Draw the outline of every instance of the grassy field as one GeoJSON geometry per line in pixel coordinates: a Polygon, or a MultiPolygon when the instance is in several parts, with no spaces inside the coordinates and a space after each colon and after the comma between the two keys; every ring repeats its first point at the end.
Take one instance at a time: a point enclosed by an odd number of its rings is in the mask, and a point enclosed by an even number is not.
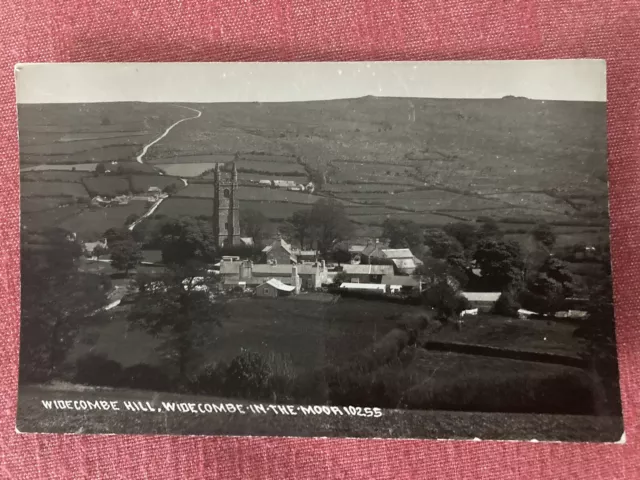
{"type": "Polygon", "coordinates": [[[578,326],[554,321],[536,320],[524,320],[508,318],[500,316],[484,314],[477,316],[467,316],[463,318],[462,328],[458,329],[452,326],[442,329],[430,336],[429,340],[438,342],[468,344],[510,349],[514,350],[558,354],[576,357],[583,351],[584,345],[579,339],[573,337],[574,332],[578,326]]]}
{"type": "Polygon", "coordinates": [[[155,187],[163,189],[172,184],[178,190],[184,186],[184,184],[179,178],[166,175],[131,175],[129,178],[130,190],[133,192],[147,192],[150,187],[155,187]]]}
{"type": "Polygon", "coordinates": [[[66,196],[74,198],[88,198],[89,196],[85,187],[81,184],[69,182],[63,182],[50,181],[46,182],[23,182],[21,185],[21,196],[26,197],[47,197],[66,196]]]}
{"type": "MultiPolygon", "coordinates": [[[[120,411],[102,411],[44,410],[42,400],[65,400],[148,401],[155,407],[162,407],[162,402],[209,403],[218,404],[226,400],[215,397],[154,393],[146,391],[85,388],[68,388],[60,386],[20,386],[18,400],[17,429],[22,432],[110,434],[257,435],[397,438],[482,439],[592,442],[618,442],[623,432],[622,417],[590,417],[586,416],[425,411],[384,410],[382,417],[375,419],[341,415],[307,415],[285,416],[272,414],[258,415],[226,414],[184,414],[127,412],[122,406],[120,411]]],[[[248,404],[234,399],[234,403],[248,404]]]]}
{"type": "Polygon", "coordinates": [[[55,104],[33,105],[18,105],[21,164],[47,164],[84,163],[133,159],[142,146],[156,136],[170,124],[187,115],[188,110],[171,105],[158,105],[146,103],[129,102],[125,103],[55,104]]]}
{"type": "MultiPolygon", "coordinates": [[[[517,219],[531,224],[544,220],[557,223],[578,222],[606,210],[606,146],[604,105],[592,103],[559,102],[510,99],[494,100],[443,100],[364,97],[353,99],[285,104],[235,104],[193,105],[204,113],[200,118],[179,125],[148,151],[146,159],[171,175],[193,178],[218,163],[227,163],[237,158],[242,181],[293,174],[299,179],[306,177],[305,166],[325,173],[329,182],[323,189],[339,199],[393,207],[409,212],[441,212],[453,218],[472,221],[483,215],[502,221],[517,219]]],[[[116,104],[21,106],[20,115],[22,166],[44,164],[93,169],[96,161],[132,160],[136,149],[176,120],[189,113],[176,105],[116,104]]],[[[264,202],[294,202],[306,205],[320,197],[243,190],[242,200],[259,202],[270,218],[282,218],[282,203],[273,203],[273,213],[264,202]]],[[[379,212],[360,210],[352,218],[370,230],[384,219],[379,212]]],[[[431,216],[421,220],[424,225],[441,225],[444,219],[431,216]]],[[[194,188],[184,194],[210,198],[210,194],[194,188]]],[[[92,191],[121,191],[124,187],[111,185],[105,190],[98,185],[92,191]]],[[[57,180],[50,171],[48,179],[32,177],[37,183],[57,180]]]]}
{"type": "MultiPolygon", "coordinates": [[[[200,353],[202,365],[230,360],[240,353],[242,347],[265,354],[276,352],[291,363],[295,369],[312,369],[334,362],[340,362],[384,335],[394,327],[398,313],[417,313],[416,307],[400,308],[394,304],[353,299],[341,299],[333,304],[333,296],[311,293],[295,297],[283,298],[276,300],[252,298],[234,299],[225,304],[220,327],[212,326],[203,330],[204,345],[200,353]]],[[[161,361],[156,352],[162,337],[156,338],[136,329],[130,329],[126,317],[127,308],[115,309],[112,318],[103,324],[90,324],[85,327],[80,335],[81,341],[72,351],[69,360],[73,361],[87,352],[102,353],[126,366],[142,363],[157,364],[161,361]]]]}

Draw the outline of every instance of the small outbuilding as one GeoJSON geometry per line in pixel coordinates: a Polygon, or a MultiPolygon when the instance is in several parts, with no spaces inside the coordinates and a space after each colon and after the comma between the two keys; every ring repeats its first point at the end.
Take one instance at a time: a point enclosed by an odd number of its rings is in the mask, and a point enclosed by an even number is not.
{"type": "Polygon", "coordinates": [[[285,284],[279,280],[273,278],[260,285],[256,289],[256,296],[266,298],[276,298],[280,296],[287,296],[292,294],[296,290],[295,286],[285,284]]]}

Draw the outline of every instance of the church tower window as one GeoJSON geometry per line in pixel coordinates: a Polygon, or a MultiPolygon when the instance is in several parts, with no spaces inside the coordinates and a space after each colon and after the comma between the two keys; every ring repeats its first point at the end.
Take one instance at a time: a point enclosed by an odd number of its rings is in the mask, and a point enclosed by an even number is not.
{"type": "Polygon", "coordinates": [[[230,190],[225,188],[223,192],[223,195],[225,198],[229,198],[230,196],[230,190]]]}

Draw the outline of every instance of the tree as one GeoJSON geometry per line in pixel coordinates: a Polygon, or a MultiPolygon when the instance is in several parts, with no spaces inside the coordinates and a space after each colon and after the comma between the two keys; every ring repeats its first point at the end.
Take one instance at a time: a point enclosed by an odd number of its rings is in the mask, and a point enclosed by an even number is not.
{"type": "Polygon", "coordinates": [[[540,223],[533,229],[532,234],[536,241],[548,248],[552,248],[555,244],[556,240],[556,236],[552,229],[550,225],[546,223],[540,223]]]}
{"type": "Polygon", "coordinates": [[[76,263],[82,252],[81,244],[69,237],[68,233],[61,229],[50,229],[36,233],[23,229],[21,237],[21,335],[20,361],[21,381],[45,381],[58,375],[65,361],[68,350],[72,347],[80,327],[86,319],[106,304],[106,294],[109,288],[108,283],[103,281],[100,275],[79,272],[76,263]]]}
{"type": "Polygon", "coordinates": [[[353,225],[347,216],[343,205],[334,199],[323,199],[319,200],[313,205],[309,214],[309,220],[312,228],[313,236],[317,242],[319,251],[325,254],[329,251],[335,242],[347,239],[352,235],[354,229],[353,225]]]}
{"type": "Polygon", "coordinates": [[[455,254],[460,254],[463,250],[462,245],[454,238],[450,236],[441,229],[434,228],[426,230],[424,237],[425,244],[429,247],[431,255],[435,258],[443,259],[455,254]]]}
{"type": "Polygon", "coordinates": [[[518,292],[512,289],[508,289],[502,293],[496,302],[493,307],[493,313],[500,315],[514,318],[518,316],[518,311],[521,307],[521,306],[518,300],[518,292]]]}
{"type": "Polygon", "coordinates": [[[266,231],[270,224],[266,216],[260,211],[249,209],[242,209],[240,212],[240,230],[244,235],[253,238],[255,244],[261,244],[261,243],[265,236],[266,231]]]}
{"type": "Polygon", "coordinates": [[[473,248],[478,240],[479,233],[477,226],[466,222],[456,222],[458,223],[447,224],[443,229],[449,236],[457,240],[465,251],[467,251],[473,248]]]}
{"type": "Polygon", "coordinates": [[[342,283],[349,282],[349,278],[346,272],[342,271],[338,273],[334,277],[333,281],[334,285],[340,286],[342,283]]]}
{"type": "Polygon", "coordinates": [[[133,213],[129,215],[128,215],[125,221],[125,225],[129,226],[130,225],[140,218],[138,214],[133,213]]]}
{"type": "Polygon", "coordinates": [[[125,276],[127,276],[130,270],[135,268],[142,260],[143,256],[138,243],[131,239],[132,240],[120,241],[109,245],[109,252],[111,260],[111,264],[113,268],[119,271],[124,271],[125,276]]]}
{"type": "Polygon", "coordinates": [[[172,183],[167,185],[163,188],[163,192],[170,195],[175,193],[177,190],[177,185],[174,183],[172,183]]]}
{"type": "Polygon", "coordinates": [[[522,300],[526,307],[531,309],[540,313],[554,313],[564,308],[566,299],[575,293],[576,289],[575,278],[565,262],[551,256],[542,266],[539,271],[532,275],[527,282],[527,289],[522,295],[522,300]]]}
{"type": "Polygon", "coordinates": [[[382,225],[383,230],[382,237],[389,239],[389,248],[410,248],[416,253],[423,248],[425,239],[422,229],[418,224],[412,221],[392,218],[387,218],[382,225]]]}
{"type": "Polygon", "coordinates": [[[105,163],[98,163],[95,168],[95,170],[94,170],[96,174],[103,174],[106,172],[106,168],[104,164],[105,163]]]}
{"type": "Polygon", "coordinates": [[[165,264],[174,264],[185,265],[192,262],[210,262],[214,259],[217,247],[214,240],[210,222],[199,221],[189,217],[178,219],[172,219],[167,221],[160,226],[158,234],[158,243],[162,253],[162,259],[165,264]]]}
{"type": "Polygon", "coordinates": [[[309,210],[301,210],[294,212],[285,225],[285,233],[290,239],[294,239],[298,241],[301,248],[304,249],[306,245],[306,241],[310,239],[312,232],[312,228],[310,214],[309,210]]]}
{"type": "Polygon", "coordinates": [[[103,236],[106,241],[108,246],[119,242],[131,240],[133,239],[133,235],[131,231],[126,228],[110,228],[104,232],[103,236]]]}
{"type": "Polygon", "coordinates": [[[346,241],[342,241],[335,245],[333,251],[333,258],[338,264],[351,263],[351,254],[349,251],[349,243],[346,241]]]}
{"type": "Polygon", "coordinates": [[[493,239],[487,239],[479,241],[474,257],[481,270],[483,280],[486,281],[487,287],[501,292],[510,286],[515,286],[523,282],[524,270],[524,261],[522,252],[519,244],[513,241],[505,241],[493,239]]]}
{"type": "Polygon", "coordinates": [[[219,311],[210,299],[209,289],[216,279],[208,274],[206,268],[173,264],[171,268],[160,274],[152,275],[138,275],[133,288],[137,293],[136,300],[129,315],[129,322],[155,336],[163,333],[164,342],[159,348],[162,355],[176,363],[181,380],[186,382],[188,366],[196,360],[196,353],[204,338],[203,332],[212,326],[220,326],[219,311]]]}
{"type": "Polygon", "coordinates": [[[478,232],[478,237],[482,239],[497,239],[502,237],[502,233],[497,222],[493,219],[488,217],[482,217],[482,220],[478,219],[482,223],[480,228],[478,232]]]}
{"type": "Polygon", "coordinates": [[[422,300],[424,305],[435,310],[437,318],[442,321],[446,321],[469,307],[469,302],[452,286],[446,280],[441,280],[426,288],[422,295],[422,300]]]}

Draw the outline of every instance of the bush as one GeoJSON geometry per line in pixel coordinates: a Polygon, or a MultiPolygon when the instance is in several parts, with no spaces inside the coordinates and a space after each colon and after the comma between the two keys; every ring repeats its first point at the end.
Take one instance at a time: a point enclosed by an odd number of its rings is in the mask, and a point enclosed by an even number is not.
{"type": "Polygon", "coordinates": [[[202,370],[190,384],[190,388],[192,392],[197,394],[218,395],[223,395],[225,386],[226,372],[228,365],[223,362],[218,363],[205,366],[202,370]]]}
{"type": "Polygon", "coordinates": [[[125,225],[127,226],[132,224],[140,218],[140,216],[134,213],[133,213],[129,215],[128,215],[125,221],[125,225]]]}
{"type": "Polygon", "coordinates": [[[445,280],[441,280],[429,287],[423,294],[423,302],[426,306],[434,309],[436,313],[436,317],[442,321],[449,319],[459,314],[470,307],[469,301],[458,292],[445,280]]]}
{"type": "Polygon", "coordinates": [[[108,386],[115,387],[120,385],[123,371],[120,363],[109,359],[104,355],[89,353],[79,358],[76,362],[76,368],[75,381],[81,384],[99,386],[108,386]]]}
{"type": "Polygon", "coordinates": [[[514,317],[514,318],[518,316],[518,311],[521,307],[517,299],[518,298],[515,292],[509,290],[502,293],[494,305],[493,309],[493,313],[509,317],[514,317]]]}
{"type": "Polygon", "coordinates": [[[146,364],[138,364],[130,367],[126,368],[121,372],[119,386],[135,389],[140,389],[158,391],[172,391],[179,382],[172,382],[170,378],[163,369],[157,366],[153,366],[146,364]]]}
{"type": "Polygon", "coordinates": [[[272,375],[272,370],[264,357],[257,353],[243,349],[241,353],[231,361],[225,373],[224,391],[227,395],[244,399],[265,400],[269,400],[271,396],[269,382],[272,375]]]}

